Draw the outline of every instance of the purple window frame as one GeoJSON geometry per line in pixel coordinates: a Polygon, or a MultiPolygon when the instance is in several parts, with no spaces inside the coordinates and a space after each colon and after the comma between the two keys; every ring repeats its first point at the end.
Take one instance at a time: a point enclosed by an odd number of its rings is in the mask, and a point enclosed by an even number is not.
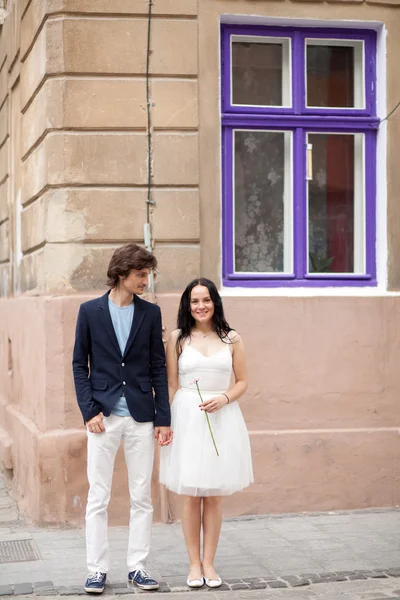
{"type": "Polygon", "coordinates": [[[375,70],[376,48],[376,31],[356,29],[270,27],[223,25],[221,38],[222,74],[222,192],[223,284],[228,287],[307,287],[344,286],[349,287],[376,286],[376,134],[380,121],[376,116],[376,75],[375,70]],[[293,150],[293,274],[274,273],[234,273],[233,222],[233,133],[234,129],[271,130],[292,131],[293,150]],[[306,161],[306,134],[319,132],[334,133],[363,133],[365,141],[365,164],[374,166],[365,170],[365,234],[366,266],[365,274],[325,274],[307,275],[308,260],[306,255],[307,241],[306,161]],[[291,38],[292,104],[290,108],[231,105],[230,64],[231,35],[291,38]],[[307,108],[305,94],[305,42],[308,38],[364,40],[365,90],[366,107],[362,109],[307,108]]]}

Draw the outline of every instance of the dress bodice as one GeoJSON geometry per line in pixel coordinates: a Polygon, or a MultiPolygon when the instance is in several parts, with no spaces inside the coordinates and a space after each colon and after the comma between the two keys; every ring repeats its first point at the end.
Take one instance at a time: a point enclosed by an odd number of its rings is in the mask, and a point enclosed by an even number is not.
{"type": "Polygon", "coordinates": [[[203,354],[190,345],[185,346],[179,358],[179,383],[181,388],[192,389],[197,392],[196,384],[192,383],[194,379],[199,379],[198,384],[201,391],[208,392],[222,392],[229,388],[232,374],[232,355],[228,343],[225,347],[208,357],[203,354]]]}

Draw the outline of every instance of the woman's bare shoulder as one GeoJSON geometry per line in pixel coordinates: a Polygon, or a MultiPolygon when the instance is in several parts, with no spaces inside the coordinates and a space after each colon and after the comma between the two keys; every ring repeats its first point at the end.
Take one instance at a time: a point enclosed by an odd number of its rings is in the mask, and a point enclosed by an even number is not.
{"type": "Polygon", "coordinates": [[[173,341],[177,341],[179,335],[181,330],[180,329],[176,329],[172,331],[169,337],[169,339],[173,341]]]}
{"type": "Polygon", "coordinates": [[[231,343],[236,343],[238,342],[242,339],[240,335],[236,330],[232,329],[231,329],[227,335],[227,337],[231,343]]]}

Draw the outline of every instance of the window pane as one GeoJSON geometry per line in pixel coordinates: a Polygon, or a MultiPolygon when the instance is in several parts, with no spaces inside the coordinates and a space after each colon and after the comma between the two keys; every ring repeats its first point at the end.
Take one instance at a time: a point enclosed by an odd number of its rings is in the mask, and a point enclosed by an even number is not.
{"type": "Polygon", "coordinates": [[[312,107],[339,108],[364,108],[364,101],[363,52],[363,42],[356,41],[347,43],[336,40],[308,40],[307,45],[307,106],[312,107]]]}
{"type": "Polygon", "coordinates": [[[238,131],[234,131],[234,216],[235,234],[234,238],[235,272],[269,273],[292,272],[292,231],[291,138],[291,132],[263,131],[238,131]]]}
{"type": "MultiPolygon", "coordinates": [[[[364,152],[364,134],[308,134],[309,151],[312,155],[312,173],[308,174],[310,178],[308,182],[308,232],[309,246],[308,250],[309,266],[309,273],[365,273],[365,267],[364,152]]],[[[310,159],[307,167],[311,167],[310,159]]]]}
{"type": "Polygon", "coordinates": [[[232,104],[239,105],[276,106],[290,106],[291,102],[290,77],[290,41],[272,38],[255,37],[245,38],[238,38],[234,37],[232,41],[232,104]]]}

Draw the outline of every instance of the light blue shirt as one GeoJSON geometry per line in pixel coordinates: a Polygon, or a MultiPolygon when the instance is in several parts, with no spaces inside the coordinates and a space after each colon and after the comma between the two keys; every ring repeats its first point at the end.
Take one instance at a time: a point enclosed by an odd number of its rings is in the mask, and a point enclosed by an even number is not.
{"type": "MultiPolygon", "coordinates": [[[[134,305],[133,301],[129,306],[120,307],[115,305],[109,298],[108,302],[111,318],[122,356],[124,353],[129,335],[131,330],[134,312],[134,305]]],[[[114,406],[111,412],[118,416],[130,416],[130,414],[124,394],[123,393],[114,406]]]]}

